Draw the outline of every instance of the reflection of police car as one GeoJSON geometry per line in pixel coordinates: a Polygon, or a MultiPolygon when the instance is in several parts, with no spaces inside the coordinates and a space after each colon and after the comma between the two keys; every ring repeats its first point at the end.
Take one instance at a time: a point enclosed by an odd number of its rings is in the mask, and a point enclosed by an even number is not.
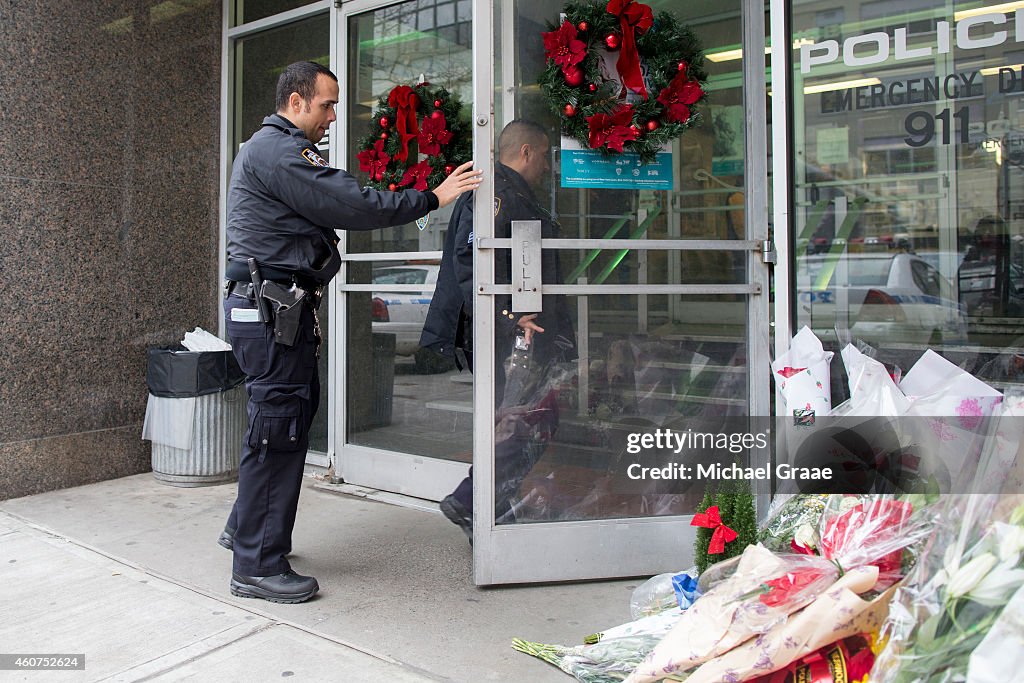
{"type": "Polygon", "coordinates": [[[434,264],[407,264],[374,268],[372,282],[376,285],[424,285],[423,291],[409,292],[373,292],[371,307],[372,332],[394,334],[396,339],[396,353],[400,355],[415,355],[419,347],[419,340],[437,279],[439,266],[434,264]]]}
{"type": "Polygon", "coordinates": [[[965,309],[957,302],[955,292],[947,279],[933,266],[924,259],[912,254],[870,253],[848,254],[804,256],[797,263],[798,315],[801,321],[810,325],[819,336],[832,338],[834,329],[848,330],[854,338],[872,342],[935,344],[966,340],[967,328],[965,309]]]}

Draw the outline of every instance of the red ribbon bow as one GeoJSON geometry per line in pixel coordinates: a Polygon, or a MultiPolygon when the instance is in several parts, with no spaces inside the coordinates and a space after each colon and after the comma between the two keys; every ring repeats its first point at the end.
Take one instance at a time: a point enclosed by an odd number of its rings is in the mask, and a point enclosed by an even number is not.
{"type": "Polygon", "coordinates": [[[714,529],[707,553],[711,555],[724,553],[726,543],[734,541],[737,537],[737,532],[725,525],[720,516],[718,506],[709,506],[705,513],[696,513],[690,525],[714,529]]]}
{"type": "Polygon", "coordinates": [[[416,115],[416,111],[419,105],[419,97],[410,86],[403,85],[394,87],[389,94],[388,101],[388,106],[396,108],[396,126],[400,137],[401,145],[400,151],[394,155],[395,159],[403,162],[408,159],[408,142],[419,135],[416,115]]]}
{"type": "Polygon", "coordinates": [[[653,24],[653,14],[650,6],[631,0],[610,0],[605,10],[619,18],[622,35],[621,53],[617,62],[617,70],[624,86],[638,93],[645,99],[648,97],[642,74],[635,36],[646,32],[653,24]]]}

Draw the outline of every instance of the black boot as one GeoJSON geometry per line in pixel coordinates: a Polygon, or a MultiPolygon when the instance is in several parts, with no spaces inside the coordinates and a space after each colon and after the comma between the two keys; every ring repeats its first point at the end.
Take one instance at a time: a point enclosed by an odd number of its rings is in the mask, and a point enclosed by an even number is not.
{"type": "Polygon", "coordinates": [[[469,540],[471,547],[473,543],[473,528],[472,513],[465,508],[453,495],[447,495],[439,504],[439,508],[447,519],[461,528],[469,540]]]}
{"type": "Polygon", "coordinates": [[[319,586],[315,578],[300,575],[290,570],[282,574],[265,577],[246,577],[233,572],[230,584],[230,594],[240,597],[259,598],[278,603],[299,603],[308,600],[318,592],[319,586]]]}

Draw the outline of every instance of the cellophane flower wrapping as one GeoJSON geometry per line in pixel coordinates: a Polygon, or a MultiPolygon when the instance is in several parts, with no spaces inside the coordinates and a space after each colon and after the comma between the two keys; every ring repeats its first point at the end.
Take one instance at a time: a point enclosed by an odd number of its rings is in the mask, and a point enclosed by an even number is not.
{"type": "Polygon", "coordinates": [[[696,568],[692,568],[684,572],[672,572],[657,575],[649,579],[635,589],[631,595],[630,610],[633,620],[675,609],[686,609],[692,601],[693,592],[696,588],[695,582],[697,574],[696,568]],[[689,592],[685,589],[693,583],[692,588],[689,592]]]}
{"type": "MultiPolygon", "coordinates": [[[[929,542],[922,551],[919,560],[897,592],[883,630],[888,642],[880,654],[871,675],[872,683],[913,683],[919,681],[934,683],[952,683],[967,680],[972,654],[984,642],[1013,596],[1024,586],[1024,495],[983,495],[948,496],[938,505],[941,512],[929,542]]],[[[1019,631],[1006,644],[1008,654],[1020,650],[1019,631]]],[[[986,681],[977,671],[974,680],[986,681]]]]}
{"type": "MultiPolygon", "coordinates": [[[[872,580],[865,585],[863,571],[850,587],[870,598],[892,586],[903,577],[903,552],[909,546],[919,543],[928,536],[931,526],[930,509],[915,510],[913,504],[891,496],[871,495],[855,496],[831,495],[826,503],[819,523],[820,555],[800,554],[775,554],[760,545],[747,547],[727,577],[713,584],[673,628],[629,678],[629,683],[646,683],[682,675],[750,640],[766,634],[785,622],[790,615],[808,606],[840,579],[857,569],[869,569],[872,580]]],[[[800,657],[811,650],[783,650],[773,655],[772,664],[779,667],[787,665],[786,652],[800,657]]],[[[852,609],[864,602],[859,597],[844,607],[852,609]]],[[[829,643],[843,635],[816,644],[815,648],[829,643]]]]}
{"type": "Polygon", "coordinates": [[[788,553],[794,550],[793,545],[815,551],[820,543],[818,532],[821,518],[829,498],[828,494],[796,494],[774,502],[767,513],[766,520],[759,531],[758,538],[762,545],[776,553],[788,553]]]}
{"type": "Polygon", "coordinates": [[[541,659],[561,669],[583,683],[612,683],[625,680],[636,667],[654,648],[679,620],[684,613],[678,607],[629,622],[589,637],[595,643],[577,646],[550,645],[517,639],[513,639],[513,648],[541,659]]]}

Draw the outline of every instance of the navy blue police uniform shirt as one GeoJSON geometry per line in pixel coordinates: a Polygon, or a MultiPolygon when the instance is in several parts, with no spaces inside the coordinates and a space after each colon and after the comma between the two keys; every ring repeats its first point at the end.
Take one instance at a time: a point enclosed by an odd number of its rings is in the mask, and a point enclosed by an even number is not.
{"type": "MultiPolygon", "coordinates": [[[[473,263],[473,193],[466,193],[459,198],[450,220],[436,286],[419,344],[446,356],[452,356],[459,340],[472,351],[472,341],[465,338],[458,340],[460,330],[469,332],[474,286],[473,263]]],[[[518,220],[542,220],[542,238],[556,238],[559,232],[558,226],[538,202],[532,190],[519,173],[499,162],[495,163],[494,178],[495,187],[494,228],[496,238],[511,238],[511,222],[518,220]]],[[[546,332],[535,337],[535,359],[544,360],[558,356],[564,361],[576,358],[575,332],[565,296],[544,295],[542,306],[543,310],[535,320],[546,332]]],[[[495,296],[497,354],[500,359],[508,355],[521,313],[513,311],[511,295],[495,296]]],[[[546,284],[562,284],[562,277],[556,251],[549,250],[542,253],[542,281],[546,284]]],[[[496,282],[503,285],[511,282],[510,249],[496,250],[495,261],[496,282]]]]}
{"type": "Polygon", "coordinates": [[[409,223],[437,208],[439,203],[433,192],[412,190],[385,192],[361,186],[355,177],[343,169],[332,168],[302,131],[283,116],[275,114],[265,118],[261,127],[242,147],[234,162],[227,198],[227,222],[226,231],[229,278],[233,263],[245,264],[248,258],[255,258],[259,264],[323,283],[327,282],[338,272],[341,263],[335,230],[367,230],[409,223]]]}

